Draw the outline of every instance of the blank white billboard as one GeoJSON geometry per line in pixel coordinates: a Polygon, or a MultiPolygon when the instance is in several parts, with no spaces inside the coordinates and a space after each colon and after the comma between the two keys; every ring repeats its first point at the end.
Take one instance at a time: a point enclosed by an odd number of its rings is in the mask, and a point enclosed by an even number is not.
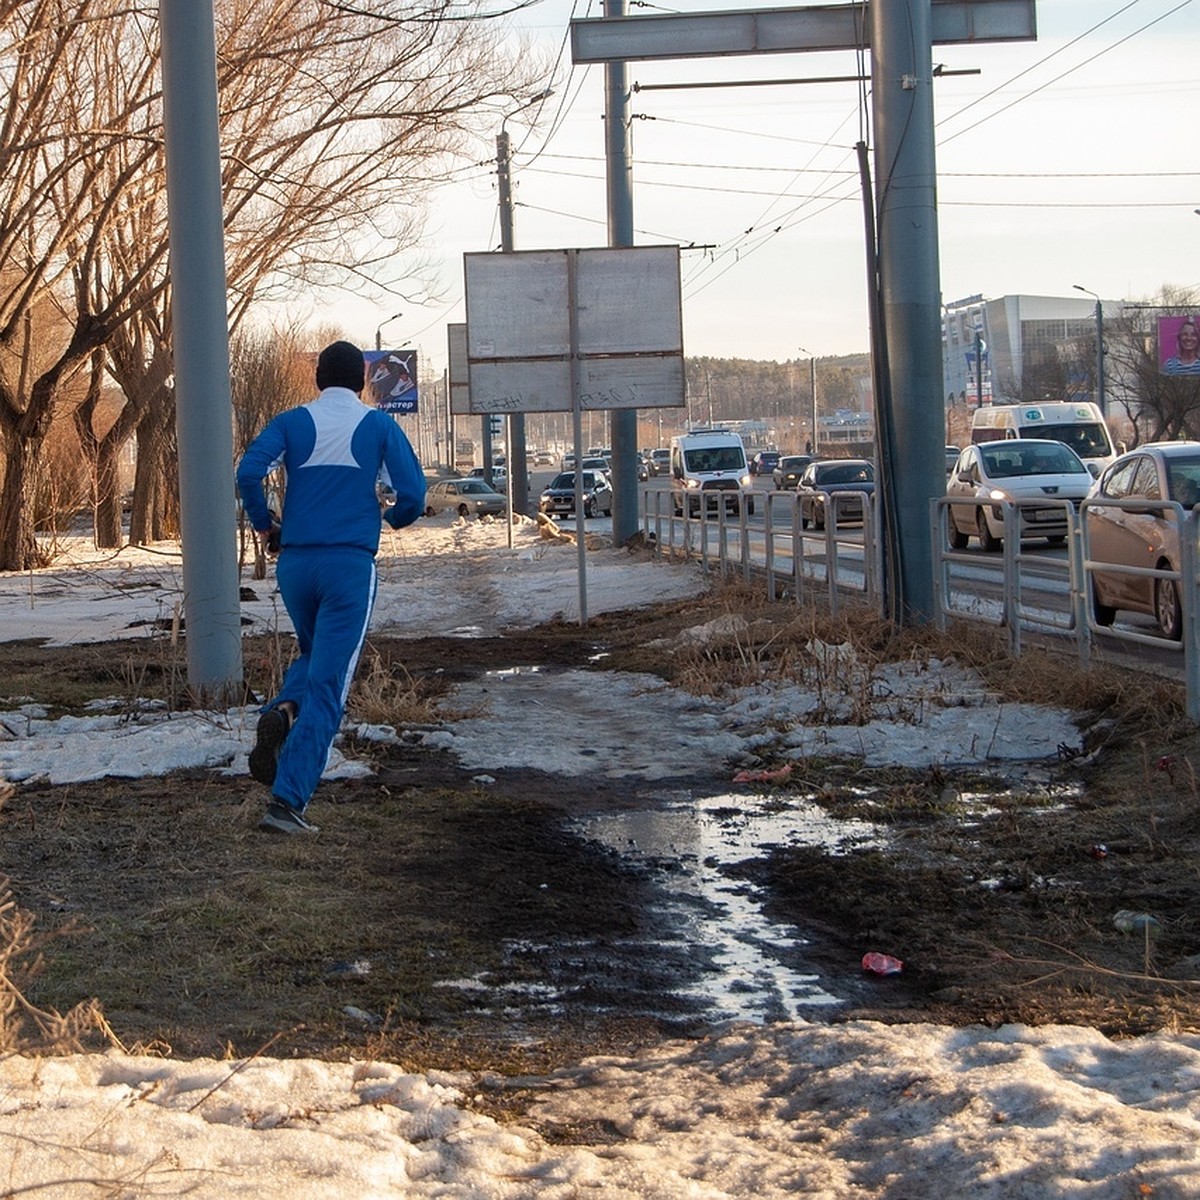
{"type": "Polygon", "coordinates": [[[684,406],[685,402],[679,252],[675,246],[467,254],[464,258],[471,413],[571,411],[575,399],[583,411],[684,406]],[[573,387],[572,343],[577,353],[573,387]]]}

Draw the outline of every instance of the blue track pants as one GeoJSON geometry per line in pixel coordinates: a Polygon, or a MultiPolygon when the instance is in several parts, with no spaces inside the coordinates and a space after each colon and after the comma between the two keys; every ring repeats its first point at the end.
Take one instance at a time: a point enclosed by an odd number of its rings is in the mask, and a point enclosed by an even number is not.
{"type": "Polygon", "coordinates": [[[275,575],[297,638],[300,654],[288,669],[278,695],[266,705],[267,710],[289,700],[297,706],[298,715],[281,749],[273,794],[297,811],[304,811],[327,764],[329,751],[341,724],[345,703],[365,638],[376,593],[377,581],[374,557],[367,551],[351,548],[287,548],[279,557],[275,575]]]}

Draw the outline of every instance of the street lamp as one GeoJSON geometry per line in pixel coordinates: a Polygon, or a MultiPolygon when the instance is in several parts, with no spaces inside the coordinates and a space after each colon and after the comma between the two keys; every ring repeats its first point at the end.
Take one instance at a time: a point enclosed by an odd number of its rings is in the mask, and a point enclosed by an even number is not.
{"type": "Polygon", "coordinates": [[[553,88],[546,88],[503,116],[500,130],[496,138],[499,209],[502,253],[513,251],[513,202],[511,188],[511,149],[509,136],[505,127],[507,120],[525,109],[550,97],[553,93],[553,88]]]}
{"type": "MultiPolygon", "coordinates": [[[[513,204],[511,184],[511,146],[505,123],[509,118],[552,95],[552,89],[548,87],[530,98],[502,117],[501,127],[496,137],[496,150],[501,251],[510,254],[514,249],[513,226],[513,204]]],[[[508,415],[507,460],[507,478],[510,496],[510,512],[514,505],[524,511],[528,501],[528,474],[524,412],[508,415]]],[[[488,418],[484,417],[483,440],[485,476],[491,482],[491,437],[488,418]]]]}
{"type": "Polygon", "coordinates": [[[1072,287],[1094,297],[1095,301],[1096,337],[1096,391],[1097,403],[1102,417],[1106,417],[1105,377],[1104,364],[1103,331],[1103,314],[1102,301],[1098,294],[1075,283],[1072,287]]]}
{"type": "Polygon", "coordinates": [[[382,328],[391,322],[400,318],[404,314],[401,312],[397,312],[384,320],[375,330],[375,349],[378,353],[382,349],[381,340],[381,332],[382,328]]]}
{"type": "Polygon", "coordinates": [[[818,444],[817,407],[815,356],[803,347],[798,347],[800,353],[808,355],[810,359],[811,416],[812,428],[811,449],[806,449],[806,453],[816,453],[818,444]]]}

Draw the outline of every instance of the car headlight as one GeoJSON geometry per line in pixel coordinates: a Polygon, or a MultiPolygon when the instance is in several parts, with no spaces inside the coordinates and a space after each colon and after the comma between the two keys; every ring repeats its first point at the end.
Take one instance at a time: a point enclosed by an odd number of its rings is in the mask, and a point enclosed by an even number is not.
{"type": "Polygon", "coordinates": [[[991,489],[988,494],[988,499],[996,502],[1008,501],[1010,498],[1006,492],[1000,489],[991,489]]]}
{"type": "Polygon", "coordinates": [[[685,481],[686,488],[694,490],[700,488],[700,481],[692,478],[690,478],[685,481]]]}
{"type": "Polygon", "coordinates": [[[750,474],[746,474],[741,477],[739,481],[741,488],[751,487],[752,481],[750,474]]]}

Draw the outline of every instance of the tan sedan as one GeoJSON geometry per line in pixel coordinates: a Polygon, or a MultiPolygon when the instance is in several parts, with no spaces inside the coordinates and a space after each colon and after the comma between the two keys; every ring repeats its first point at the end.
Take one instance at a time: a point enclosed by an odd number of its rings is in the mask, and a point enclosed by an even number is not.
{"type": "MultiPolygon", "coordinates": [[[[1200,500],[1200,442],[1150,443],[1119,457],[1097,480],[1085,509],[1088,556],[1093,563],[1149,570],[1176,571],[1180,568],[1178,511],[1160,502],[1173,500],[1189,510],[1200,500]],[[1123,502],[1121,506],[1097,503],[1106,499],[1123,502]]],[[[1174,580],[1119,571],[1105,571],[1101,565],[1091,567],[1094,614],[1098,625],[1111,625],[1119,609],[1153,615],[1163,635],[1178,640],[1182,631],[1182,609],[1179,585],[1174,580]]]]}

